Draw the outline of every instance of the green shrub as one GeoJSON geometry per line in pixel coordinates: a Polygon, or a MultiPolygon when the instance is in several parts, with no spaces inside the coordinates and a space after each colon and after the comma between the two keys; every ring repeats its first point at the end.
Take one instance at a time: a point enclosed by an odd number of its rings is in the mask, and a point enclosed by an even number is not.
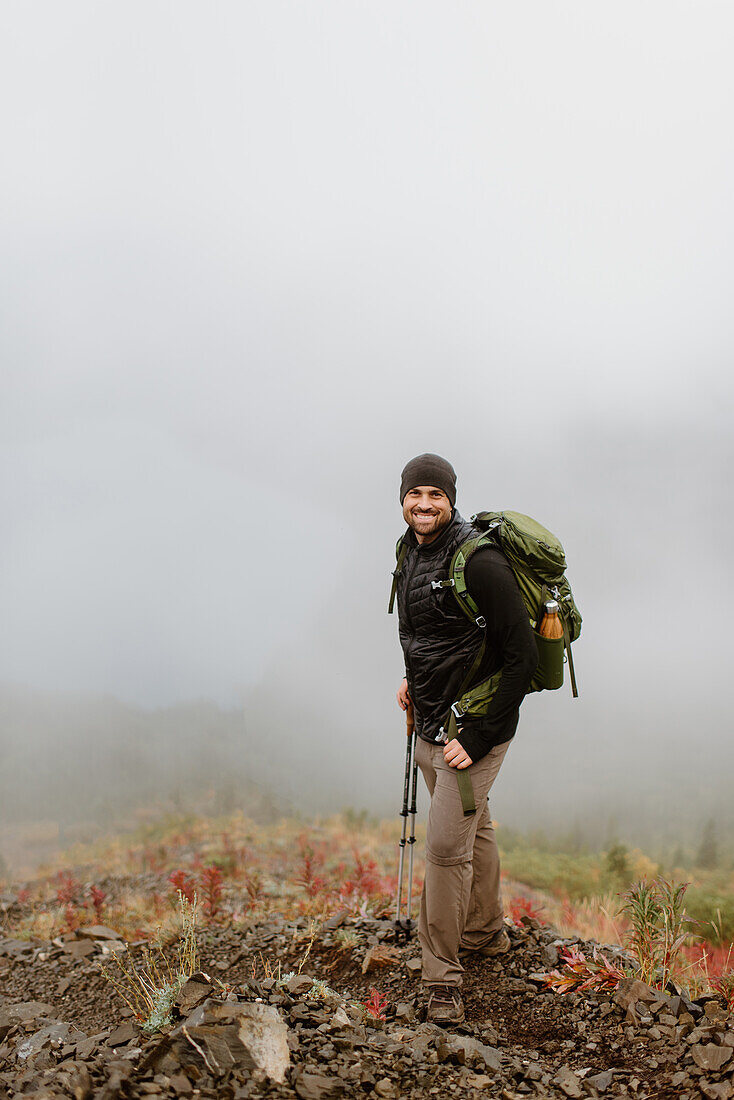
{"type": "Polygon", "coordinates": [[[691,886],[687,894],[686,907],[691,917],[698,922],[695,931],[710,943],[716,944],[720,942],[725,944],[734,941],[734,898],[731,894],[726,895],[705,886],[691,886]]]}
{"type": "Polygon", "coordinates": [[[598,859],[591,856],[575,856],[564,853],[551,853],[518,847],[503,854],[502,861],[503,868],[510,876],[532,887],[575,900],[592,897],[605,891],[598,859]]]}

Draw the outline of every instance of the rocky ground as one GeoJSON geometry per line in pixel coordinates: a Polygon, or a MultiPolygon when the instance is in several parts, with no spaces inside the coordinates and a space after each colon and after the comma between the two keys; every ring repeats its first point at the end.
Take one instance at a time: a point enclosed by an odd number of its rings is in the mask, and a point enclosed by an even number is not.
{"type": "Polygon", "coordinates": [[[121,945],[112,929],[89,927],[50,942],[0,940],[0,1096],[102,1098],[154,1096],[312,1098],[373,1096],[396,1100],[452,1095],[464,1097],[619,1097],[726,1100],[734,1096],[734,1018],[715,1000],[690,1001],[680,990],[665,995],[627,978],[614,993],[559,995],[544,989],[541,975],[556,965],[564,941],[532,919],[511,930],[513,952],[497,960],[469,960],[464,978],[467,1024],[449,1031],[425,1024],[416,939],[398,945],[391,922],[349,917],[345,912],[309,933],[305,925],[274,918],[243,931],[213,927],[199,933],[200,971],[179,991],[170,1028],[147,1036],[98,966],[122,949],[129,960],[139,959],[142,945],[121,945]],[[364,1009],[374,986],[380,991],[382,1008],[364,1009]]]}

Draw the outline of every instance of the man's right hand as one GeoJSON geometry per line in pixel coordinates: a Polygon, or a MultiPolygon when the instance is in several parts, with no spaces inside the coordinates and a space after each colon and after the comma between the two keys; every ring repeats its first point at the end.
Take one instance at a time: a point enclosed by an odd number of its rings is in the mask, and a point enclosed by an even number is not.
{"type": "Polygon", "coordinates": [[[404,678],[401,683],[397,693],[397,702],[401,709],[405,711],[411,703],[411,700],[409,695],[407,678],[404,678]]]}

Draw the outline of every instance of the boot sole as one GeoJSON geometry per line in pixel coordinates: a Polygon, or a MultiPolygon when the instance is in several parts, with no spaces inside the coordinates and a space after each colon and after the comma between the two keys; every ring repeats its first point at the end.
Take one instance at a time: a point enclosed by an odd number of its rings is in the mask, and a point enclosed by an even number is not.
{"type": "Polygon", "coordinates": [[[451,1019],[440,1019],[432,1018],[429,1016],[426,1017],[426,1022],[431,1023],[437,1026],[445,1027],[454,1026],[465,1022],[466,1016],[464,1011],[461,1015],[451,1019]]]}

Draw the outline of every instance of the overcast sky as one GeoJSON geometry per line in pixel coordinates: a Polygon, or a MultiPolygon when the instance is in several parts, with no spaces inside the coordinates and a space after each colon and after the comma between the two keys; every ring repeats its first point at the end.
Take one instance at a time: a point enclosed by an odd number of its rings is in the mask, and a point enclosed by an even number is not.
{"type": "Polygon", "coordinates": [[[38,688],[105,692],[148,707],[204,696],[230,707],[283,681],[309,682],[314,710],[336,681],[358,696],[358,732],[385,725],[401,669],[395,624],[384,615],[395,541],[402,527],[397,492],[401,467],[413,454],[436,450],[455,463],[461,512],[510,507],[534,515],[565,541],[572,583],[585,620],[576,660],[584,701],[533,700],[597,743],[643,704],[664,729],[710,708],[717,738],[731,737],[728,713],[730,523],[733,204],[734,10],[729,2],[407,3],[352,2],[5,3],[0,13],[2,408],[1,679],[38,688]]]}

